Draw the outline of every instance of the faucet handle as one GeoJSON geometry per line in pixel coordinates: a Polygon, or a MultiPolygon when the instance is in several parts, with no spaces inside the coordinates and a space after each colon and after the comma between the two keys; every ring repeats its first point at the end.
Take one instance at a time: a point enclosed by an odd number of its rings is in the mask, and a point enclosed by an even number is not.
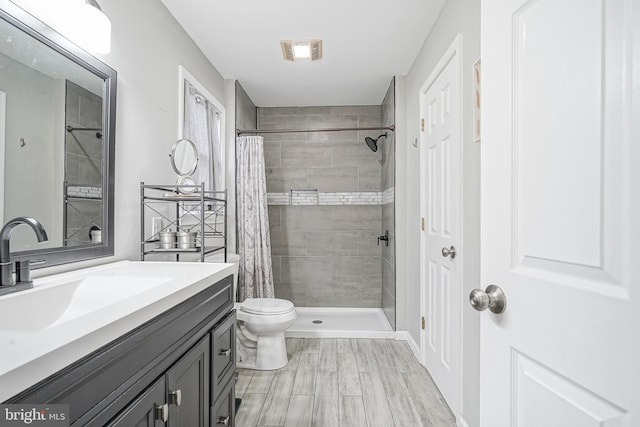
{"type": "Polygon", "coordinates": [[[30,276],[30,260],[26,259],[28,260],[18,261],[15,262],[16,280],[15,279],[16,284],[21,283],[27,283],[31,281],[30,276]]]}
{"type": "Polygon", "coordinates": [[[24,260],[15,262],[16,268],[15,266],[16,276],[16,284],[21,283],[27,283],[31,282],[30,275],[30,266],[33,265],[44,264],[46,260],[31,260],[28,259],[24,260]]]}

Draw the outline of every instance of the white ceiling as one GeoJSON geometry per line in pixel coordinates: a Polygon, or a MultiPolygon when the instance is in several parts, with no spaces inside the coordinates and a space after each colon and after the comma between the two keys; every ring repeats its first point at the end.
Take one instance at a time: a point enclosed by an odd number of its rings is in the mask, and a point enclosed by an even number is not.
{"type": "Polygon", "coordinates": [[[257,106],[377,105],[381,103],[392,76],[405,74],[409,71],[445,0],[321,0],[314,2],[301,0],[161,0],[225,78],[238,79],[257,106]],[[285,39],[309,39],[318,38],[323,40],[323,58],[319,61],[288,62],[283,59],[279,41],[285,39]]]}

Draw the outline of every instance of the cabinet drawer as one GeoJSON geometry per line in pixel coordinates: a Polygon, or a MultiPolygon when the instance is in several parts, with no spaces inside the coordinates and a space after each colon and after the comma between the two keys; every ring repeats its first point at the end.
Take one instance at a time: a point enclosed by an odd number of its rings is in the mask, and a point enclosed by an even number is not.
{"type": "Polygon", "coordinates": [[[235,371],[236,346],[235,324],[236,322],[235,311],[232,311],[212,332],[212,379],[211,377],[212,390],[211,403],[215,402],[221,394],[222,387],[232,378],[235,371]]]}
{"type": "Polygon", "coordinates": [[[221,388],[221,392],[219,397],[215,404],[211,408],[211,427],[231,426],[235,426],[235,381],[232,377],[229,382],[225,386],[221,388]]]}

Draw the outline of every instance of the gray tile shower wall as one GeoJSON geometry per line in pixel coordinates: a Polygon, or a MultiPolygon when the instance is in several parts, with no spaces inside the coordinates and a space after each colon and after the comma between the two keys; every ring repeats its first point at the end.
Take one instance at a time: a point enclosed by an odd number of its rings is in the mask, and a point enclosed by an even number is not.
{"type": "MultiPolygon", "coordinates": [[[[66,181],[72,184],[91,186],[102,186],[102,139],[98,138],[95,131],[76,131],[72,133],[66,132],[65,144],[66,164],[66,181]]],[[[67,80],[65,110],[65,123],[73,127],[92,128],[102,128],[102,98],[67,80]]]]}
{"type": "MultiPolygon", "coordinates": [[[[72,186],[77,186],[77,191],[69,192],[68,196],[77,196],[68,200],[66,211],[64,236],[66,245],[76,245],[90,242],[90,230],[92,226],[101,226],[102,222],[102,199],[101,201],[103,142],[97,135],[97,131],[75,131],[65,133],[65,181],[72,186]]],[[[66,84],[65,109],[65,123],[69,126],[83,128],[102,128],[102,98],[68,80],[66,84]]]]}
{"type": "Polygon", "coordinates": [[[236,108],[235,112],[236,122],[236,128],[249,130],[257,128],[257,108],[240,83],[237,80],[235,85],[236,89],[236,108]]]}
{"type": "MultiPolygon", "coordinates": [[[[389,197],[382,205],[382,230],[389,230],[389,245],[383,247],[382,256],[382,308],[391,326],[395,329],[396,308],[395,263],[395,197],[389,197]]],[[[382,152],[382,190],[393,196],[395,189],[395,132],[387,132],[388,137],[379,145],[382,152]]],[[[395,80],[392,80],[382,104],[382,126],[390,126],[395,125],[395,80]]]]}
{"type": "MultiPolygon", "coordinates": [[[[380,204],[352,206],[270,206],[269,211],[275,291],[277,297],[289,299],[297,306],[350,307],[382,307],[382,246],[376,245],[382,222],[382,210],[380,204]]],[[[298,189],[313,189],[323,193],[342,192],[382,192],[381,152],[372,153],[363,141],[365,136],[378,137],[379,131],[346,131],[334,132],[264,134],[264,145],[268,193],[285,193],[298,189]]],[[[381,126],[381,106],[341,106],[337,107],[283,107],[258,108],[258,128],[265,129],[364,127],[381,126]]]]}

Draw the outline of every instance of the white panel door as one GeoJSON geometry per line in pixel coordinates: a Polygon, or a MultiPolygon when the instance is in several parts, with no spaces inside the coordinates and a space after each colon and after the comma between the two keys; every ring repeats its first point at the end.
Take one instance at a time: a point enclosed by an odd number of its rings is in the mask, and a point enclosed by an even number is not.
{"type": "Polygon", "coordinates": [[[505,313],[496,315],[486,310],[481,317],[481,427],[640,427],[640,0],[482,0],[482,285],[500,285],[508,299],[505,313]]]}
{"type": "Polygon", "coordinates": [[[460,181],[460,87],[459,66],[460,38],[457,38],[420,91],[421,115],[424,119],[424,129],[421,133],[421,196],[423,227],[421,247],[421,278],[422,312],[426,322],[421,338],[423,362],[456,416],[460,409],[461,332],[460,323],[462,301],[461,286],[460,181]],[[443,256],[443,248],[452,252],[447,256],[443,256]]]}

